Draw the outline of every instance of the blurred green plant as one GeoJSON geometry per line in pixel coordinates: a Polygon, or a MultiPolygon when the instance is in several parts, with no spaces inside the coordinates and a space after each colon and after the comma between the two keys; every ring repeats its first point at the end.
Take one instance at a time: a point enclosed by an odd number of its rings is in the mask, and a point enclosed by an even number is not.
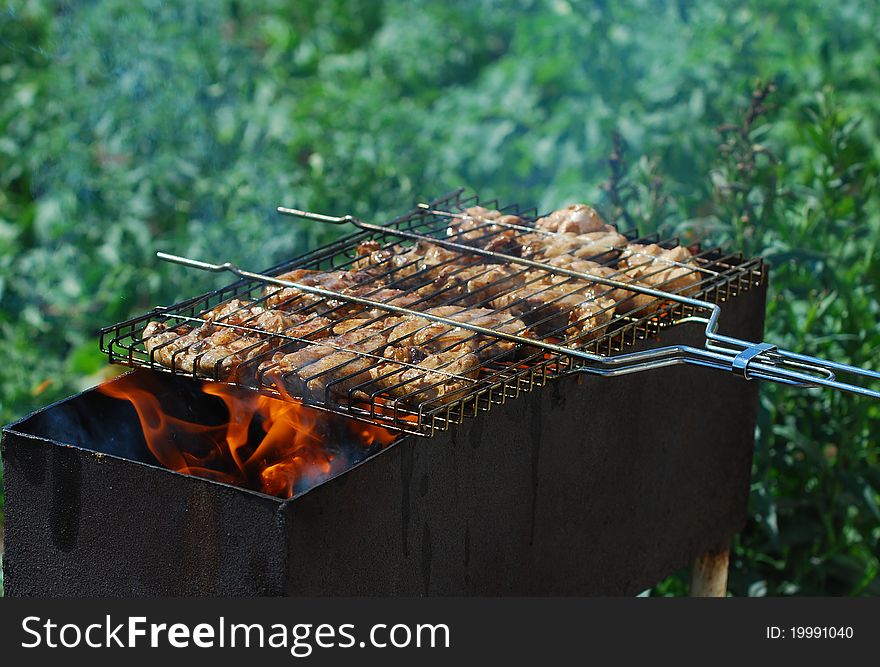
{"type": "MultiPolygon", "coordinates": [[[[880,170],[870,146],[859,133],[860,119],[846,112],[827,89],[797,109],[799,137],[795,148],[784,161],[776,157],[778,131],[785,127],[768,104],[776,85],[767,84],[756,87],[739,123],[719,125],[718,163],[709,172],[714,197],[702,216],[677,225],[683,235],[711,232],[712,237],[751,254],[763,253],[773,268],[768,309],[767,338],[788,348],[877,370],[880,347],[877,244],[880,239],[880,200],[877,189],[880,170]]],[[[877,432],[880,424],[880,405],[835,392],[803,391],[769,384],[763,388],[751,502],[752,522],[735,543],[731,589],[742,594],[880,594],[878,551],[880,522],[877,432]]],[[[622,158],[615,148],[610,159],[612,177],[607,188],[610,215],[632,220],[634,210],[649,218],[685,219],[688,211],[656,196],[662,185],[641,189],[632,185],[644,180],[644,170],[618,171],[622,158]]],[[[655,589],[660,595],[686,592],[685,576],[680,573],[655,589]]]]}
{"type": "MultiPolygon", "coordinates": [[[[223,280],[155,263],[159,248],[261,268],[326,241],[335,231],[275,217],[277,203],[380,220],[420,200],[460,185],[546,210],[571,201],[599,201],[608,214],[642,229],[678,232],[690,241],[708,239],[767,256],[774,265],[767,337],[793,349],[877,368],[880,217],[877,192],[880,102],[875,2],[717,0],[694,4],[671,0],[578,1],[529,0],[512,7],[494,0],[428,0],[170,1],[76,3],[59,0],[12,0],[0,13],[0,300],[0,424],[97,381],[108,371],[94,339],[98,327],[217,284],[223,280]],[[619,135],[615,190],[603,181],[613,137],[619,135]],[[777,91],[751,100],[756,81],[772,81],[777,91]]],[[[737,594],[877,593],[878,538],[877,406],[843,396],[766,386],[763,390],[750,523],[736,547],[731,589],[737,594]]],[[[683,591],[680,577],[657,587],[660,594],[683,591]]]]}

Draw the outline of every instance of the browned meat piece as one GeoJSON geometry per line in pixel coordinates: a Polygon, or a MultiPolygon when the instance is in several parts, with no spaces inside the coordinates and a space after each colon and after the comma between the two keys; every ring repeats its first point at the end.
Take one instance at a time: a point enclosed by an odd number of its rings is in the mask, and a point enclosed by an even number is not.
{"type": "Polygon", "coordinates": [[[276,349],[280,352],[288,348],[301,346],[303,340],[322,340],[331,334],[334,321],[327,318],[310,314],[303,314],[293,315],[294,319],[302,321],[291,327],[284,326],[284,320],[279,320],[278,315],[292,317],[278,311],[267,311],[255,320],[259,327],[266,331],[283,334],[283,338],[272,338],[269,349],[261,351],[259,355],[255,354],[249,354],[248,359],[239,366],[236,373],[237,380],[247,383],[254,384],[263,358],[269,352],[276,349]]]}
{"type": "MultiPolygon", "coordinates": [[[[367,284],[362,286],[346,289],[343,293],[377,302],[405,308],[411,308],[418,309],[418,303],[424,299],[417,293],[388,288],[378,288],[367,284]]],[[[376,307],[371,307],[352,302],[346,302],[340,299],[328,301],[328,305],[333,309],[327,315],[335,319],[360,318],[376,318],[395,314],[390,311],[376,307]]]]}
{"type": "MultiPolygon", "coordinates": [[[[323,297],[306,293],[296,289],[267,284],[263,291],[266,305],[270,308],[277,308],[289,311],[297,311],[316,306],[319,313],[327,310],[323,303],[323,297]]],[[[299,269],[276,276],[280,279],[312,286],[316,286],[335,291],[352,285],[351,283],[342,281],[340,277],[341,272],[322,272],[311,270],[299,269]]]]}
{"type": "Polygon", "coordinates": [[[579,258],[613,258],[625,247],[628,241],[624,236],[614,231],[600,231],[581,234],[545,234],[535,233],[523,235],[519,240],[522,247],[522,256],[542,260],[553,257],[568,255],[579,258]]]}
{"type": "Polygon", "coordinates": [[[362,304],[343,298],[347,295],[385,304],[408,308],[416,304],[422,298],[415,292],[386,288],[375,285],[360,285],[343,287],[341,283],[333,286],[333,291],[338,291],[340,298],[324,298],[300,292],[294,288],[286,288],[283,295],[289,298],[282,302],[273,297],[268,297],[267,303],[282,310],[287,310],[287,306],[293,306],[292,311],[299,312],[304,306],[305,301],[311,302],[308,311],[317,312],[336,321],[352,317],[358,318],[379,317],[392,312],[379,307],[362,304]]]}
{"type": "MultiPolygon", "coordinates": [[[[631,282],[630,278],[621,270],[592,261],[578,258],[567,255],[553,257],[545,260],[548,265],[594,276],[601,278],[606,278],[622,282],[631,282]]],[[[598,295],[610,299],[614,302],[621,302],[632,297],[633,293],[623,289],[610,286],[598,282],[590,289],[598,295]]],[[[558,275],[551,280],[558,283],[565,281],[566,276],[558,275]]],[[[620,312],[619,306],[615,311],[620,312]]]]}
{"type": "Polygon", "coordinates": [[[498,295],[518,288],[523,282],[523,271],[512,266],[489,264],[481,264],[469,266],[453,265],[444,266],[432,284],[419,291],[431,295],[438,301],[445,303],[456,303],[472,305],[482,305],[498,295]]]}
{"type": "Polygon", "coordinates": [[[587,204],[575,204],[555,211],[537,221],[534,227],[548,231],[563,234],[583,234],[604,231],[617,232],[614,227],[606,224],[596,211],[587,204]]]}
{"type": "Polygon", "coordinates": [[[415,405],[428,401],[434,401],[447,397],[461,396],[479,376],[480,362],[477,356],[458,348],[446,352],[422,356],[418,349],[407,350],[402,348],[397,348],[392,351],[392,357],[395,361],[413,364],[418,367],[404,366],[394,362],[382,363],[370,369],[369,373],[377,390],[383,390],[383,395],[399,398],[403,397],[408,404],[415,405]]]}
{"type": "Polygon", "coordinates": [[[452,264],[470,265],[481,261],[479,257],[463,254],[426,241],[420,241],[406,249],[396,245],[377,250],[371,250],[374,246],[374,242],[365,242],[358,247],[362,257],[354,263],[355,269],[392,272],[387,277],[388,282],[399,288],[403,284],[415,287],[421,286],[435,279],[443,268],[452,264]]]}
{"type": "MultiPolygon", "coordinates": [[[[630,244],[624,252],[618,264],[619,268],[629,280],[659,290],[684,295],[693,294],[701,278],[693,257],[689,250],[681,245],[670,249],[665,249],[655,244],[646,245],[630,244]]],[[[624,310],[641,314],[653,305],[657,308],[663,301],[644,295],[636,295],[631,302],[624,304],[624,310]]]]}
{"type": "Polygon", "coordinates": [[[408,252],[421,258],[419,262],[419,272],[414,276],[426,281],[435,279],[444,268],[454,262],[463,265],[477,264],[481,261],[479,257],[467,255],[427,242],[419,242],[408,252]]]}
{"type": "MultiPolygon", "coordinates": [[[[649,287],[657,287],[641,279],[644,272],[639,268],[628,269],[604,266],[588,260],[583,260],[568,256],[558,256],[546,260],[547,264],[585,273],[626,283],[632,283],[649,287]]],[[[615,303],[615,313],[619,314],[642,315],[652,310],[656,310],[662,303],[658,298],[622,288],[614,288],[603,284],[597,283],[594,289],[598,294],[611,300],[615,303]]],[[[649,266],[652,260],[649,258],[642,258],[649,266]]],[[[634,256],[633,263],[637,264],[634,256]]]]}
{"type": "Polygon", "coordinates": [[[258,354],[269,349],[261,337],[210,324],[206,324],[196,328],[186,326],[167,329],[164,324],[157,322],[150,322],[143,333],[145,346],[155,362],[179,372],[215,377],[219,379],[226,378],[234,368],[246,358],[248,353],[258,354]]]}
{"type": "Polygon", "coordinates": [[[356,318],[347,318],[336,323],[333,327],[332,331],[334,335],[341,335],[356,330],[366,328],[380,331],[386,329],[391,329],[400,318],[396,317],[383,317],[379,318],[365,317],[358,317],[356,318]]]}
{"type": "Polygon", "coordinates": [[[599,337],[607,331],[608,326],[614,318],[615,310],[615,302],[608,298],[599,296],[593,299],[582,301],[579,305],[572,309],[569,319],[570,326],[565,329],[564,334],[567,341],[576,345],[581,344],[599,337]]]}
{"type": "MultiPolygon", "coordinates": [[[[409,400],[431,400],[464,388],[465,378],[475,379],[479,375],[480,358],[488,358],[513,349],[513,344],[480,336],[466,330],[412,316],[394,318],[345,320],[334,327],[334,333],[345,332],[289,354],[277,354],[262,366],[264,382],[275,382],[293,396],[325,400],[328,394],[342,397],[357,386],[366,395],[376,390],[391,388],[392,395],[401,396],[416,392],[409,400]],[[389,360],[377,363],[377,355],[389,360]]],[[[526,328],[524,323],[492,310],[443,307],[427,310],[433,314],[494,329],[523,334],[526,328]]]]}
{"type": "Polygon", "coordinates": [[[295,352],[284,354],[278,353],[260,366],[260,376],[264,384],[273,384],[281,390],[295,397],[324,401],[330,395],[344,398],[350,389],[370,380],[368,369],[376,364],[387,339],[385,334],[375,329],[367,328],[324,339],[295,352]]]}
{"type": "MultiPolygon", "coordinates": [[[[598,276],[605,277],[616,271],[610,267],[592,260],[584,259],[569,255],[561,255],[541,260],[549,266],[598,276]]],[[[565,278],[565,276],[555,276],[558,278],[565,278]]]]}
{"type": "MultiPolygon", "coordinates": [[[[247,320],[254,317],[262,312],[262,308],[257,308],[255,313],[249,303],[235,298],[202,314],[201,318],[207,322],[203,325],[195,325],[189,322],[183,322],[175,326],[168,322],[150,321],[141,334],[145,347],[155,361],[165,366],[192,373],[194,360],[197,354],[189,351],[194,345],[199,344],[198,349],[204,350],[206,345],[203,341],[217,334],[220,328],[209,323],[219,320],[232,325],[241,325],[247,320]]],[[[224,339],[218,335],[217,340],[224,339]]]]}
{"type": "MultiPolygon", "coordinates": [[[[501,295],[491,302],[490,306],[499,311],[506,311],[531,323],[548,316],[552,313],[559,311],[566,306],[578,303],[583,297],[578,297],[570,293],[579,286],[580,282],[572,281],[555,287],[550,281],[547,273],[542,271],[531,271],[526,273],[526,283],[521,287],[501,295]],[[547,303],[566,297],[571,297],[574,301],[568,300],[558,305],[554,303],[547,303]]],[[[559,325],[567,321],[567,316],[559,325]]],[[[547,331],[547,324],[542,328],[547,331]]]]}
{"type": "MultiPolygon", "coordinates": [[[[223,321],[229,324],[239,325],[248,320],[254,317],[255,313],[252,308],[253,303],[239,299],[233,299],[208,310],[199,317],[207,321],[223,321]]],[[[262,312],[262,308],[257,313],[262,312]]]]}
{"type": "Polygon", "coordinates": [[[474,219],[491,220],[501,218],[504,214],[496,209],[490,209],[478,205],[476,206],[469,207],[463,211],[463,214],[474,219]]]}
{"type": "Polygon", "coordinates": [[[146,349],[151,355],[152,360],[166,367],[180,368],[179,364],[174,364],[174,353],[184,349],[209,336],[211,332],[205,328],[195,329],[187,323],[176,326],[156,321],[149,321],[141,335],[146,349]]]}
{"type": "Polygon", "coordinates": [[[376,240],[368,240],[360,243],[356,248],[356,253],[358,257],[362,257],[368,255],[381,249],[381,244],[376,240]]]}
{"type": "Polygon", "coordinates": [[[447,228],[447,235],[451,241],[484,249],[502,252],[517,246],[516,239],[518,233],[515,227],[524,225],[523,220],[515,215],[503,214],[497,210],[476,206],[465,210],[462,217],[452,219],[447,228]]]}
{"type": "MultiPolygon", "coordinates": [[[[525,322],[518,318],[512,317],[510,313],[500,312],[486,308],[471,308],[455,314],[450,318],[485,328],[527,338],[533,335],[530,331],[525,322]]],[[[485,336],[477,335],[475,351],[483,361],[512,351],[515,347],[515,343],[501,339],[491,339],[485,336]]]]}
{"type": "MultiPolygon", "coordinates": [[[[342,292],[360,285],[369,284],[375,284],[375,274],[365,270],[339,271],[324,272],[300,269],[277,276],[281,279],[334,292],[342,292]]],[[[298,312],[309,308],[314,312],[326,313],[328,309],[333,307],[323,296],[307,293],[295,288],[267,285],[264,289],[266,307],[298,312]]]]}
{"type": "MultiPolygon", "coordinates": [[[[414,316],[404,316],[396,320],[397,324],[388,334],[388,341],[390,345],[402,347],[419,347],[429,354],[464,343],[467,339],[473,336],[472,332],[455,328],[445,324],[414,316]]],[[[450,318],[459,313],[463,312],[463,308],[454,306],[444,306],[425,310],[426,313],[446,318],[450,318]]]]}
{"type": "Polygon", "coordinates": [[[614,300],[603,295],[609,291],[599,283],[589,282],[536,270],[527,273],[525,286],[498,297],[491,302],[491,306],[499,310],[504,310],[521,318],[541,335],[550,335],[581,338],[585,340],[601,333],[614,316],[614,300]]]}
{"type": "Polygon", "coordinates": [[[199,375],[205,375],[219,379],[227,379],[236,375],[239,366],[250,359],[265,353],[278,346],[278,341],[251,334],[244,334],[233,329],[220,328],[206,338],[201,339],[174,357],[179,369],[199,375]]]}
{"type": "MultiPolygon", "coordinates": [[[[490,338],[466,329],[413,316],[400,318],[399,323],[389,332],[388,341],[390,347],[420,350],[421,354],[444,353],[449,350],[460,348],[476,354],[482,359],[487,359],[512,351],[515,345],[508,341],[490,338]]],[[[507,333],[528,337],[529,333],[525,323],[507,313],[502,313],[488,309],[476,308],[464,309],[450,306],[427,309],[427,313],[453,320],[507,333]]],[[[394,352],[390,349],[385,356],[394,352]]]]}
{"type": "Polygon", "coordinates": [[[418,261],[419,257],[416,253],[412,253],[398,245],[392,245],[383,248],[377,241],[372,240],[363,242],[358,246],[356,251],[359,258],[352,265],[352,269],[359,271],[369,271],[385,279],[389,282],[395,282],[408,277],[419,271],[418,261]]]}
{"type": "Polygon", "coordinates": [[[276,311],[267,311],[260,306],[248,305],[237,299],[203,314],[206,323],[195,327],[189,323],[170,328],[167,323],[149,322],[142,335],[146,349],[159,364],[181,372],[221,379],[229,379],[238,376],[241,365],[286,343],[288,337],[303,337],[311,335],[330,325],[329,319],[311,316],[295,316],[276,311]],[[272,333],[285,335],[285,337],[273,337],[272,333]]]}

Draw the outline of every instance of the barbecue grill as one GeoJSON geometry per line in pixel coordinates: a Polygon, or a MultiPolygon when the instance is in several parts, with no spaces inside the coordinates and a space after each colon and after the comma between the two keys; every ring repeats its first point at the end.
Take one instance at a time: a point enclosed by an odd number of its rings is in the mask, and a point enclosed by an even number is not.
{"type": "Polygon", "coordinates": [[[102,330],[101,346],[112,362],[132,366],[157,397],[178,397],[197,422],[214,423],[217,409],[191,398],[194,384],[221,383],[333,414],[328,419],[354,420],[402,434],[389,447],[366,450],[347,468],[286,500],[158,469],[131,406],[90,390],[9,427],[3,440],[7,467],[7,585],[9,593],[296,594],[632,594],[702,553],[718,551],[744,524],[757,396],[755,385],[707,369],[802,386],[827,386],[877,398],[872,389],[837,379],[841,373],[877,379],[880,375],[746,341],[761,340],[767,271],[762,261],[716,247],[691,251],[681,262],[630,249],[626,267],[640,271],[638,283],[617,266],[626,247],[676,248],[679,240],[622,232],[623,243],[591,247],[588,267],[520,251],[527,238],[540,237],[536,211],[486,203],[509,216],[465,227],[465,211],[480,201],[460,190],[417,207],[384,226],[281,207],[279,212],[334,224],[354,224],[360,230],[314,252],[261,273],[160,253],[161,258],[199,269],[234,272],[241,279],[228,286],[102,330]],[[363,271],[368,283],[351,290],[309,282],[309,272],[363,271]],[[207,322],[238,344],[229,354],[210,354],[192,334],[207,322]],[[437,363],[382,351],[416,338],[436,352],[437,363]],[[297,328],[265,328],[260,316],[281,309],[296,320],[297,328]],[[313,350],[322,364],[285,367],[284,358],[313,350]],[[440,248],[431,264],[408,258],[407,249],[440,248]],[[166,499],[155,514],[142,507],[144,498],[157,494],[166,499]],[[175,554],[209,523],[205,543],[175,554]],[[114,573],[96,578],[95,566],[108,558],[114,573]],[[491,306],[494,320],[464,315],[491,306]],[[74,513],[58,495],[63,491],[77,498],[74,513]],[[132,519],[121,520],[121,507],[137,508],[132,519]],[[493,267],[505,267],[499,277],[487,276],[493,267]],[[431,438],[418,447],[413,436],[431,438]],[[619,376],[612,383],[593,376],[619,376]]]}
{"type": "MultiPolygon", "coordinates": [[[[245,361],[236,382],[264,393],[288,395],[286,377],[264,361],[285,346],[315,345],[370,360],[367,367],[345,354],[337,366],[321,369],[323,391],[293,396],[309,404],[412,433],[429,435],[561,376],[582,371],[611,376],[687,362],[737,372],[743,376],[801,385],[823,385],[879,398],[880,392],[836,380],[835,372],[879,378],[880,374],[787,352],[765,343],[753,344],[716,333],[720,304],[764,281],[764,262],[714,248],[698,252],[688,263],[669,262],[696,277],[684,295],[680,290],[665,291],[663,282],[655,287],[622,282],[621,271],[605,275],[589,274],[476,246],[462,241],[448,223],[478,199],[458,191],[415,209],[386,226],[372,225],[349,217],[335,218],[282,207],[280,212],[332,223],[354,223],[364,231],[262,274],[244,271],[231,264],[212,264],[161,253],[160,258],[202,269],[237,273],[243,279],[228,287],[168,308],[161,308],[101,332],[101,346],[112,362],[173,372],[214,380],[224,380],[224,358],[203,364],[198,356],[185,372],[174,362],[190,345],[172,352],[170,365],[156,362],[157,349],[146,349],[144,332],[149,322],[200,322],[205,312],[236,297],[247,303],[267,303],[286,289],[297,290],[286,302],[287,310],[313,315],[315,296],[338,304],[332,310],[359,306],[348,318],[357,320],[359,329],[378,323],[387,313],[419,317],[427,328],[433,321],[471,331],[477,349],[493,348],[494,344],[478,337],[508,341],[522,348],[521,359],[502,352],[485,355],[477,378],[454,373],[455,359],[429,371],[415,365],[383,358],[380,354],[320,340],[330,325],[318,328],[305,338],[253,329],[247,322],[228,324],[229,314],[215,321],[217,325],[278,340],[268,350],[245,361]],[[469,266],[460,263],[464,256],[512,264],[521,275],[534,270],[555,276],[557,286],[597,285],[597,297],[612,296],[587,317],[600,321],[559,343],[561,333],[584,321],[569,316],[569,322],[538,335],[533,332],[554,315],[530,323],[531,332],[490,329],[475,323],[431,314],[426,305],[483,307],[494,301],[491,282],[465,302],[454,278],[469,266]],[[286,280],[278,275],[298,269],[331,270],[350,269],[358,263],[358,246],[370,240],[382,248],[397,248],[401,240],[432,243],[454,252],[433,266],[432,275],[448,266],[445,284],[433,290],[429,276],[421,281],[411,274],[412,265],[395,266],[387,259],[379,263],[376,278],[389,288],[423,287],[418,300],[405,306],[369,298],[371,292],[358,296],[286,280]],[[706,346],[665,347],[627,353],[627,348],[669,326],[696,319],[706,324],[706,346]],[[428,391],[397,379],[406,368],[414,371],[434,389],[456,380],[462,387],[444,393],[441,398],[422,399],[428,391]],[[600,316],[606,311],[610,313],[636,293],[653,300],[634,314],[600,316]],[[382,312],[367,314],[369,307],[382,312]]],[[[601,266],[613,265],[621,248],[607,247],[590,257],[601,266]]],[[[678,239],[639,238],[631,231],[624,234],[630,242],[675,247],[678,239]]],[[[640,257],[635,261],[648,265],[647,277],[667,270],[670,266],[640,257]]],[[[489,204],[525,220],[534,220],[535,212],[489,204]]],[[[512,224],[512,240],[535,231],[531,226],[512,224]]],[[[503,308],[507,324],[519,322],[512,312],[517,300],[503,308]]],[[[306,387],[317,377],[301,377],[298,385],[306,387]]],[[[494,232],[484,231],[476,240],[487,238],[494,232]]],[[[174,344],[173,338],[157,348],[174,344]]]]}

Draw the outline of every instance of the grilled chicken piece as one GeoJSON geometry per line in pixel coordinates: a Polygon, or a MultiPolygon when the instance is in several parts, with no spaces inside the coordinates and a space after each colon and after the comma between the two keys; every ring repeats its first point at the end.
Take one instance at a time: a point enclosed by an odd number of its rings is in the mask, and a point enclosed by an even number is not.
{"type": "MultiPolygon", "coordinates": [[[[407,307],[419,300],[419,295],[396,289],[386,288],[374,282],[375,273],[364,270],[321,272],[301,270],[282,275],[281,278],[305,285],[315,286],[344,295],[350,295],[378,302],[407,307]]],[[[294,312],[300,312],[307,309],[338,320],[354,316],[359,318],[370,317],[378,317],[389,312],[377,307],[371,307],[340,298],[324,297],[303,292],[295,288],[277,288],[269,285],[264,292],[268,306],[294,312]]]]}
{"type": "MultiPolygon", "coordinates": [[[[149,321],[141,335],[142,340],[153,361],[170,368],[181,369],[181,361],[177,361],[175,354],[188,348],[199,341],[210,336],[214,330],[206,327],[200,327],[196,329],[186,323],[178,326],[170,326],[166,323],[155,321],[149,321]]],[[[190,363],[189,372],[192,368],[190,363]]]]}
{"type": "MultiPolygon", "coordinates": [[[[299,269],[277,276],[281,279],[334,292],[343,292],[364,284],[375,284],[376,273],[365,270],[335,271],[328,272],[299,269]]],[[[270,285],[265,286],[263,293],[266,305],[271,308],[277,308],[287,311],[300,311],[310,308],[315,312],[323,314],[335,306],[324,297],[304,292],[295,288],[270,285]]]]}
{"type": "Polygon", "coordinates": [[[555,286],[544,283],[539,283],[533,286],[521,289],[505,298],[502,303],[494,304],[498,307],[506,306],[542,336],[549,335],[586,340],[600,335],[613,318],[615,310],[615,302],[609,298],[600,296],[590,290],[574,293],[566,286],[555,286]]]}
{"type": "Polygon", "coordinates": [[[377,318],[364,316],[362,317],[350,317],[336,323],[333,327],[332,331],[334,335],[341,335],[359,329],[370,329],[380,331],[387,329],[390,330],[399,321],[400,317],[381,317],[377,318]]]}
{"type": "Polygon", "coordinates": [[[393,245],[382,247],[378,241],[371,240],[360,243],[356,250],[358,257],[352,265],[352,269],[358,271],[369,271],[380,277],[395,283],[416,273],[420,270],[418,264],[419,256],[399,245],[393,245]]]}
{"type": "MultiPolygon", "coordinates": [[[[419,293],[387,288],[379,288],[369,285],[364,285],[344,290],[343,293],[382,303],[405,308],[417,308],[418,303],[423,300],[419,293]]],[[[359,318],[357,319],[376,318],[394,314],[392,312],[378,307],[371,307],[352,302],[346,302],[342,300],[332,300],[327,303],[333,308],[328,314],[335,319],[359,318]]]]}
{"type": "Polygon", "coordinates": [[[502,217],[504,214],[496,209],[490,209],[478,205],[476,206],[469,207],[463,211],[464,215],[474,219],[487,220],[494,220],[502,217]]]}
{"type": "Polygon", "coordinates": [[[298,351],[286,354],[277,353],[268,361],[261,364],[259,374],[264,384],[273,383],[285,392],[293,396],[322,401],[326,400],[328,396],[345,397],[350,390],[370,380],[368,369],[376,364],[388,337],[383,332],[374,328],[363,328],[321,340],[298,351]]]}
{"type": "Polygon", "coordinates": [[[542,234],[536,233],[523,235],[519,240],[522,247],[522,256],[542,260],[553,257],[569,255],[581,259],[602,257],[603,259],[614,258],[628,244],[628,239],[615,231],[606,230],[581,234],[542,234]]]}
{"type": "Polygon", "coordinates": [[[418,368],[402,366],[398,363],[382,363],[370,370],[370,374],[377,389],[381,389],[384,393],[398,398],[405,397],[406,402],[414,405],[428,401],[434,401],[468,389],[479,376],[480,364],[478,357],[470,353],[459,354],[456,350],[443,353],[430,355],[416,361],[418,368]]]}
{"type": "Polygon", "coordinates": [[[600,296],[590,300],[583,301],[571,311],[569,318],[569,325],[564,331],[564,336],[567,342],[576,346],[587,342],[603,335],[614,318],[615,310],[615,302],[608,298],[600,296]]]}
{"type": "MultiPolygon", "coordinates": [[[[503,340],[490,338],[466,329],[413,316],[400,318],[399,323],[389,332],[388,341],[390,347],[421,350],[422,354],[444,353],[449,350],[460,348],[477,355],[484,360],[512,351],[516,344],[503,340]]],[[[427,309],[427,313],[464,323],[516,335],[528,337],[529,333],[524,322],[507,314],[488,309],[476,308],[463,309],[452,306],[427,309]]]]}
{"type": "MultiPolygon", "coordinates": [[[[624,252],[617,264],[628,280],[663,291],[684,295],[693,294],[701,278],[694,259],[689,250],[683,246],[666,249],[654,244],[647,245],[630,244],[624,252]]],[[[656,306],[663,302],[655,298],[637,294],[631,301],[624,304],[624,310],[643,314],[652,302],[656,306]]]]}
{"type": "Polygon", "coordinates": [[[262,308],[253,308],[254,304],[251,302],[239,299],[233,299],[225,303],[219,305],[202,314],[201,318],[207,321],[222,321],[228,324],[242,325],[246,321],[252,319],[255,315],[263,312],[262,308]]]}
{"type": "Polygon", "coordinates": [[[408,254],[418,257],[419,271],[413,276],[427,281],[435,279],[444,268],[454,263],[465,266],[480,263],[480,258],[450,250],[438,245],[427,242],[419,242],[409,250],[408,254]]]}
{"type": "Polygon", "coordinates": [[[535,227],[547,231],[563,234],[574,234],[578,235],[602,231],[617,232],[614,227],[606,224],[599,214],[587,204],[576,204],[559,209],[540,219],[535,223],[535,227]]]}
{"type": "MultiPolygon", "coordinates": [[[[273,325],[272,321],[277,320],[278,316],[289,317],[291,315],[268,310],[259,327],[267,331],[273,331],[283,335],[282,339],[271,338],[273,343],[265,353],[275,350],[282,352],[286,349],[303,345],[303,340],[321,340],[329,336],[334,323],[331,319],[309,313],[295,315],[292,317],[303,321],[288,328],[284,327],[282,320],[273,325]]],[[[246,362],[242,363],[237,369],[236,376],[240,381],[250,384],[254,384],[260,367],[260,361],[266,355],[262,352],[259,356],[252,353],[246,362]]]]}
{"type": "MultiPolygon", "coordinates": [[[[419,347],[429,354],[461,344],[468,338],[472,336],[472,332],[461,330],[445,324],[414,316],[404,316],[391,321],[395,326],[389,331],[388,338],[389,345],[404,347],[419,347]]],[[[429,308],[425,312],[439,317],[450,318],[464,310],[461,306],[444,306],[443,307],[429,308]]]]}
{"type": "MultiPolygon", "coordinates": [[[[639,269],[613,268],[595,263],[591,261],[578,259],[570,256],[559,256],[547,260],[547,264],[627,283],[649,287],[657,287],[639,279],[644,273],[639,269]]],[[[595,288],[600,295],[609,299],[615,303],[615,314],[643,315],[658,308],[662,302],[656,297],[622,288],[616,288],[597,283],[595,288]]],[[[652,260],[649,258],[643,258],[649,265],[652,260]]]]}
{"type": "Polygon", "coordinates": [[[268,311],[260,306],[246,305],[237,299],[204,314],[205,324],[193,327],[190,323],[171,328],[165,323],[153,321],[148,324],[142,335],[147,350],[155,361],[177,371],[220,379],[242,378],[239,373],[243,364],[286,343],[288,337],[301,338],[312,335],[330,325],[330,320],[310,315],[292,315],[276,311],[268,311]],[[285,337],[275,337],[270,334],[284,334],[285,337]]]}
{"type": "Polygon", "coordinates": [[[516,239],[517,235],[516,229],[510,226],[524,226],[523,220],[517,216],[503,213],[497,210],[476,206],[465,210],[462,217],[453,218],[446,230],[447,236],[454,242],[494,251],[504,252],[517,247],[516,239]]]}
{"type": "MultiPolygon", "coordinates": [[[[594,276],[601,278],[606,278],[622,282],[631,282],[630,277],[621,270],[589,260],[581,259],[567,255],[561,255],[544,260],[548,265],[594,276]]],[[[624,289],[606,285],[598,282],[590,289],[598,295],[619,303],[632,298],[634,293],[624,289]]],[[[565,280],[567,276],[557,275],[551,280],[558,283],[565,280]]],[[[621,312],[619,306],[614,311],[621,312]]]]}
{"type": "MultiPolygon", "coordinates": [[[[486,308],[470,308],[459,313],[454,314],[451,319],[468,323],[485,328],[527,338],[533,335],[522,319],[512,317],[509,313],[505,313],[486,308]]],[[[515,343],[501,339],[491,339],[480,334],[471,334],[477,336],[475,352],[481,360],[488,360],[510,352],[516,347],[515,343]]]]}
{"type": "Polygon", "coordinates": [[[361,243],[357,251],[362,257],[352,264],[355,269],[362,270],[388,272],[388,281],[397,286],[404,284],[419,287],[434,280],[446,266],[455,264],[470,265],[478,263],[480,258],[451,250],[427,241],[420,241],[406,249],[396,244],[383,249],[376,249],[376,243],[372,241],[361,243]]]}
{"type": "MultiPolygon", "coordinates": [[[[276,354],[260,368],[265,381],[278,383],[291,395],[324,401],[328,395],[343,396],[356,387],[366,395],[378,389],[390,389],[394,396],[414,394],[409,398],[415,401],[431,400],[461,389],[468,383],[462,377],[474,379],[478,378],[481,358],[487,359],[512,350],[513,344],[484,337],[466,330],[412,316],[347,320],[334,326],[334,333],[345,332],[289,354],[276,354]],[[376,355],[384,356],[389,361],[376,363],[376,355]]],[[[442,307],[427,310],[433,314],[521,335],[526,328],[524,323],[491,310],[442,307]]]]}
{"type": "Polygon", "coordinates": [[[513,266],[501,265],[481,265],[463,266],[455,264],[443,267],[433,283],[421,289],[420,292],[433,297],[435,301],[473,305],[482,305],[499,295],[517,288],[523,284],[523,271],[513,266]]]}
{"type": "MultiPolygon", "coordinates": [[[[598,283],[580,280],[543,271],[535,270],[526,273],[524,286],[499,296],[490,303],[493,308],[507,311],[523,320],[542,336],[549,335],[590,339],[601,333],[614,316],[614,301],[606,295],[609,290],[598,283]]],[[[575,270],[588,269],[595,271],[594,267],[581,267],[575,270]]]]}
{"type": "MultiPolygon", "coordinates": [[[[614,302],[614,312],[619,315],[632,314],[642,314],[659,305],[659,300],[655,297],[622,288],[616,288],[597,282],[593,289],[597,294],[614,302]]],[[[546,260],[547,264],[597,276],[601,278],[608,278],[621,282],[652,287],[639,281],[635,272],[629,273],[622,269],[616,269],[584,259],[579,259],[566,254],[546,260]]]]}

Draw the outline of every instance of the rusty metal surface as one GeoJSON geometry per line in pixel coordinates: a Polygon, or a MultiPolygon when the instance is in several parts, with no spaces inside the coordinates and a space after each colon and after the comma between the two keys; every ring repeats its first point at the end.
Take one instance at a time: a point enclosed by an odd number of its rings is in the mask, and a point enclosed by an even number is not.
{"type": "MultiPolygon", "coordinates": [[[[8,595],[612,595],[637,593],[736,533],[745,523],[758,384],[705,369],[682,366],[617,378],[563,378],[429,439],[409,437],[290,502],[153,467],[145,450],[137,451],[131,407],[88,391],[4,429],[3,456],[6,469],[6,590],[8,595]],[[124,458],[109,455],[125,442],[124,458]]],[[[725,304],[723,326],[734,335],[759,338],[763,329],[764,288],[745,293],[725,304]]],[[[685,325],[664,331],[660,343],[688,342],[700,329],[685,325]]],[[[166,375],[168,383],[186,382],[166,375]]]]}

